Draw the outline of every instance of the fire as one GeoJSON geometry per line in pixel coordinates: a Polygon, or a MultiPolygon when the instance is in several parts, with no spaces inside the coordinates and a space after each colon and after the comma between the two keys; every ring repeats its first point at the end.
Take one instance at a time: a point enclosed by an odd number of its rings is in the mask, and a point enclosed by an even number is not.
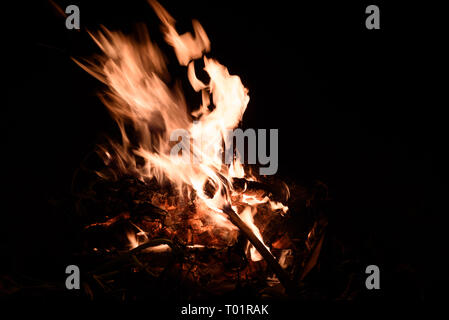
{"type": "MultiPolygon", "coordinates": [[[[255,226],[253,218],[252,208],[248,206],[243,211],[240,215],[241,219],[246,223],[259,239],[263,242],[263,239],[261,234],[258,228],[255,226]]],[[[262,260],[262,256],[257,252],[255,247],[248,243],[247,250],[248,248],[250,252],[250,256],[253,261],[257,261],[262,260]]],[[[269,249],[265,244],[265,246],[269,251],[269,249]]]]}
{"type": "MultiPolygon", "coordinates": [[[[175,20],[156,1],[149,1],[161,21],[166,42],[173,47],[180,66],[187,66],[187,77],[194,91],[201,93],[202,102],[198,109],[190,113],[186,101],[179,85],[169,85],[170,75],[167,70],[166,58],[156,44],[152,42],[146,29],[141,29],[139,42],[119,32],[113,32],[105,29],[91,36],[103,53],[92,61],[77,62],[81,67],[106,85],[107,89],[102,99],[120,129],[122,142],[110,142],[121,172],[134,173],[142,180],[154,178],[160,183],[169,182],[178,192],[180,196],[186,196],[195,201],[197,211],[209,216],[218,227],[232,230],[236,229],[223,210],[233,206],[232,198],[240,195],[233,188],[233,179],[247,177],[249,181],[255,179],[246,173],[242,163],[235,158],[229,166],[223,160],[223,142],[230,138],[228,133],[238,126],[249,102],[248,90],[237,75],[231,75],[226,67],[205,55],[210,49],[210,41],[199,22],[193,20],[193,33],[178,34],[175,27],[175,20]],[[175,144],[179,142],[180,132],[188,133],[190,154],[173,152],[175,144]],[[210,79],[208,83],[199,80],[195,73],[195,61],[203,58],[204,68],[210,79]]],[[[267,197],[260,199],[256,196],[243,194],[239,197],[245,206],[239,216],[246,223],[259,239],[263,241],[261,233],[254,223],[253,218],[259,204],[269,203],[272,209],[285,212],[289,209],[281,203],[272,201],[267,197]]],[[[136,236],[131,234],[129,239],[132,249],[140,244],[136,236]]],[[[251,258],[256,261],[262,258],[251,245],[251,258]]],[[[112,159],[111,151],[104,151],[104,157],[108,160],[112,159]]]]}

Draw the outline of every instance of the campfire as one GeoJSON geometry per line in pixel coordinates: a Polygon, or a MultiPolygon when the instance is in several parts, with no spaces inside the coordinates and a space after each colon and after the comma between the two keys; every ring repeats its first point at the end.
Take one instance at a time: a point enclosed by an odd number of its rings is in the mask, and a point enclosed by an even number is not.
{"type": "MultiPolygon", "coordinates": [[[[81,67],[105,85],[100,97],[117,125],[120,135],[118,139],[111,138],[88,157],[74,177],[74,188],[77,198],[77,210],[84,220],[82,259],[89,269],[85,290],[93,297],[99,292],[123,296],[132,283],[139,283],[142,291],[156,287],[169,295],[175,290],[188,290],[188,297],[225,294],[246,286],[261,296],[288,296],[297,293],[305,277],[317,263],[324,236],[326,221],[315,200],[327,198],[325,185],[319,183],[311,191],[292,182],[286,183],[268,172],[266,161],[246,163],[244,153],[251,159],[252,145],[239,149],[234,144],[240,123],[249,102],[249,92],[237,75],[230,74],[227,68],[208,55],[212,46],[200,22],[192,21],[193,31],[179,35],[173,18],[157,2],[151,1],[151,5],[159,18],[164,39],[173,48],[178,64],[185,69],[190,89],[202,97],[200,106],[190,106],[179,83],[169,72],[168,60],[144,28],[140,28],[137,39],[105,28],[91,35],[102,54],[87,60],[75,59],[81,67]]],[[[137,295],[135,290],[126,297],[137,295]]]]}

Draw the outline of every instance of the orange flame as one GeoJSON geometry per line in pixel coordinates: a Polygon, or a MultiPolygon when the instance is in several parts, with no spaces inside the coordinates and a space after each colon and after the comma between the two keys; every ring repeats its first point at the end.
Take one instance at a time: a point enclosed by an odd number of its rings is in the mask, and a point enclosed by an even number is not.
{"type": "MultiPolygon", "coordinates": [[[[226,67],[215,60],[204,56],[210,49],[210,42],[203,28],[197,21],[193,21],[194,34],[188,33],[179,35],[175,27],[175,21],[160,4],[154,1],[149,1],[162,23],[162,27],[167,43],[173,47],[180,65],[187,66],[187,76],[193,89],[202,94],[202,103],[199,109],[190,115],[182,92],[179,85],[169,86],[166,59],[160,50],[151,40],[146,29],[140,29],[141,41],[135,41],[120,32],[113,32],[104,28],[95,35],[90,34],[103,53],[94,61],[81,63],[75,60],[83,69],[107,85],[107,93],[101,98],[120,129],[122,139],[121,143],[111,142],[122,171],[137,173],[142,179],[153,178],[160,182],[169,181],[180,193],[187,186],[195,191],[195,200],[199,206],[206,205],[210,210],[206,210],[219,225],[231,229],[235,228],[222,213],[222,207],[229,205],[232,191],[232,178],[244,178],[245,172],[243,166],[237,159],[228,167],[222,160],[223,142],[229,138],[230,131],[238,126],[249,102],[248,92],[238,76],[230,75],[226,67]],[[190,145],[190,155],[173,154],[173,136],[180,130],[184,130],[195,143],[190,145]],[[210,77],[209,83],[204,83],[195,76],[194,59],[204,59],[204,69],[210,77]],[[207,195],[204,190],[206,185],[214,186],[213,196],[207,195]],[[138,138],[136,144],[129,134],[129,126],[138,138]],[[215,109],[209,109],[212,100],[215,109]],[[192,157],[200,160],[192,162],[192,157]],[[198,120],[192,122],[193,116],[198,120]]],[[[250,205],[241,212],[242,218],[261,240],[260,232],[254,224],[250,205]]],[[[269,198],[261,200],[246,198],[245,202],[251,205],[268,202],[269,198]]],[[[254,260],[262,259],[252,247],[251,254],[254,260]]],[[[134,236],[130,236],[130,242],[134,248],[138,244],[134,236]]],[[[272,202],[271,205],[284,210],[284,205],[272,202]]],[[[106,157],[111,158],[110,154],[105,152],[106,157]]]]}

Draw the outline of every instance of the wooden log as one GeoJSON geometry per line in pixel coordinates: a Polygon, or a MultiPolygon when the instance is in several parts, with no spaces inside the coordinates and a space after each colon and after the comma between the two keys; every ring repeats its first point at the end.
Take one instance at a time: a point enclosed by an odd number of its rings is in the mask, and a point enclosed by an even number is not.
{"type": "Polygon", "coordinates": [[[255,247],[265,260],[270,268],[277,276],[280,282],[283,286],[288,294],[294,293],[294,288],[291,279],[275,258],[271,253],[265,246],[257,237],[254,233],[246,224],[234,210],[229,206],[225,206],[223,210],[229,217],[231,222],[238,227],[251,243],[255,247]]]}

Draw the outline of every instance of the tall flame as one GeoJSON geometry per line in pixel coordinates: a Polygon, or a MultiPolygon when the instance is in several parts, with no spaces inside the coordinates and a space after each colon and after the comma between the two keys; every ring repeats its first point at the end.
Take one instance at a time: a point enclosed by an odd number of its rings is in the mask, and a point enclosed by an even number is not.
{"type": "MultiPolygon", "coordinates": [[[[187,75],[192,88],[197,92],[201,92],[202,104],[193,114],[189,114],[185,99],[179,85],[169,86],[166,59],[158,47],[151,40],[145,27],[140,30],[141,41],[135,41],[120,32],[112,32],[105,28],[96,34],[90,34],[103,53],[93,62],[78,63],[82,68],[107,85],[107,93],[101,98],[120,129],[122,139],[121,143],[111,142],[118,157],[118,161],[123,171],[136,173],[142,178],[155,178],[160,182],[169,181],[180,193],[187,188],[195,191],[196,199],[212,209],[212,215],[217,222],[230,228],[234,228],[222,212],[223,206],[230,205],[233,178],[245,176],[242,164],[237,159],[229,166],[225,165],[222,157],[223,141],[229,138],[230,130],[237,127],[249,102],[248,90],[244,87],[239,77],[230,74],[226,67],[215,60],[204,56],[210,49],[210,42],[203,28],[197,21],[193,21],[194,34],[188,33],[179,35],[175,27],[175,21],[158,2],[149,1],[162,23],[162,29],[167,43],[173,47],[179,64],[187,67],[187,75]],[[169,136],[181,129],[187,132],[192,140],[198,142],[190,145],[191,157],[171,153],[174,143],[169,136]],[[196,58],[204,60],[204,69],[211,79],[206,84],[197,78],[194,65],[196,58]],[[212,186],[214,190],[212,195],[204,192],[206,185],[212,186]],[[192,162],[192,157],[201,160],[192,162]],[[214,108],[209,108],[212,101],[214,108]],[[131,127],[133,135],[129,134],[131,127]]],[[[261,240],[261,235],[253,223],[250,207],[241,214],[261,240]]]]}

